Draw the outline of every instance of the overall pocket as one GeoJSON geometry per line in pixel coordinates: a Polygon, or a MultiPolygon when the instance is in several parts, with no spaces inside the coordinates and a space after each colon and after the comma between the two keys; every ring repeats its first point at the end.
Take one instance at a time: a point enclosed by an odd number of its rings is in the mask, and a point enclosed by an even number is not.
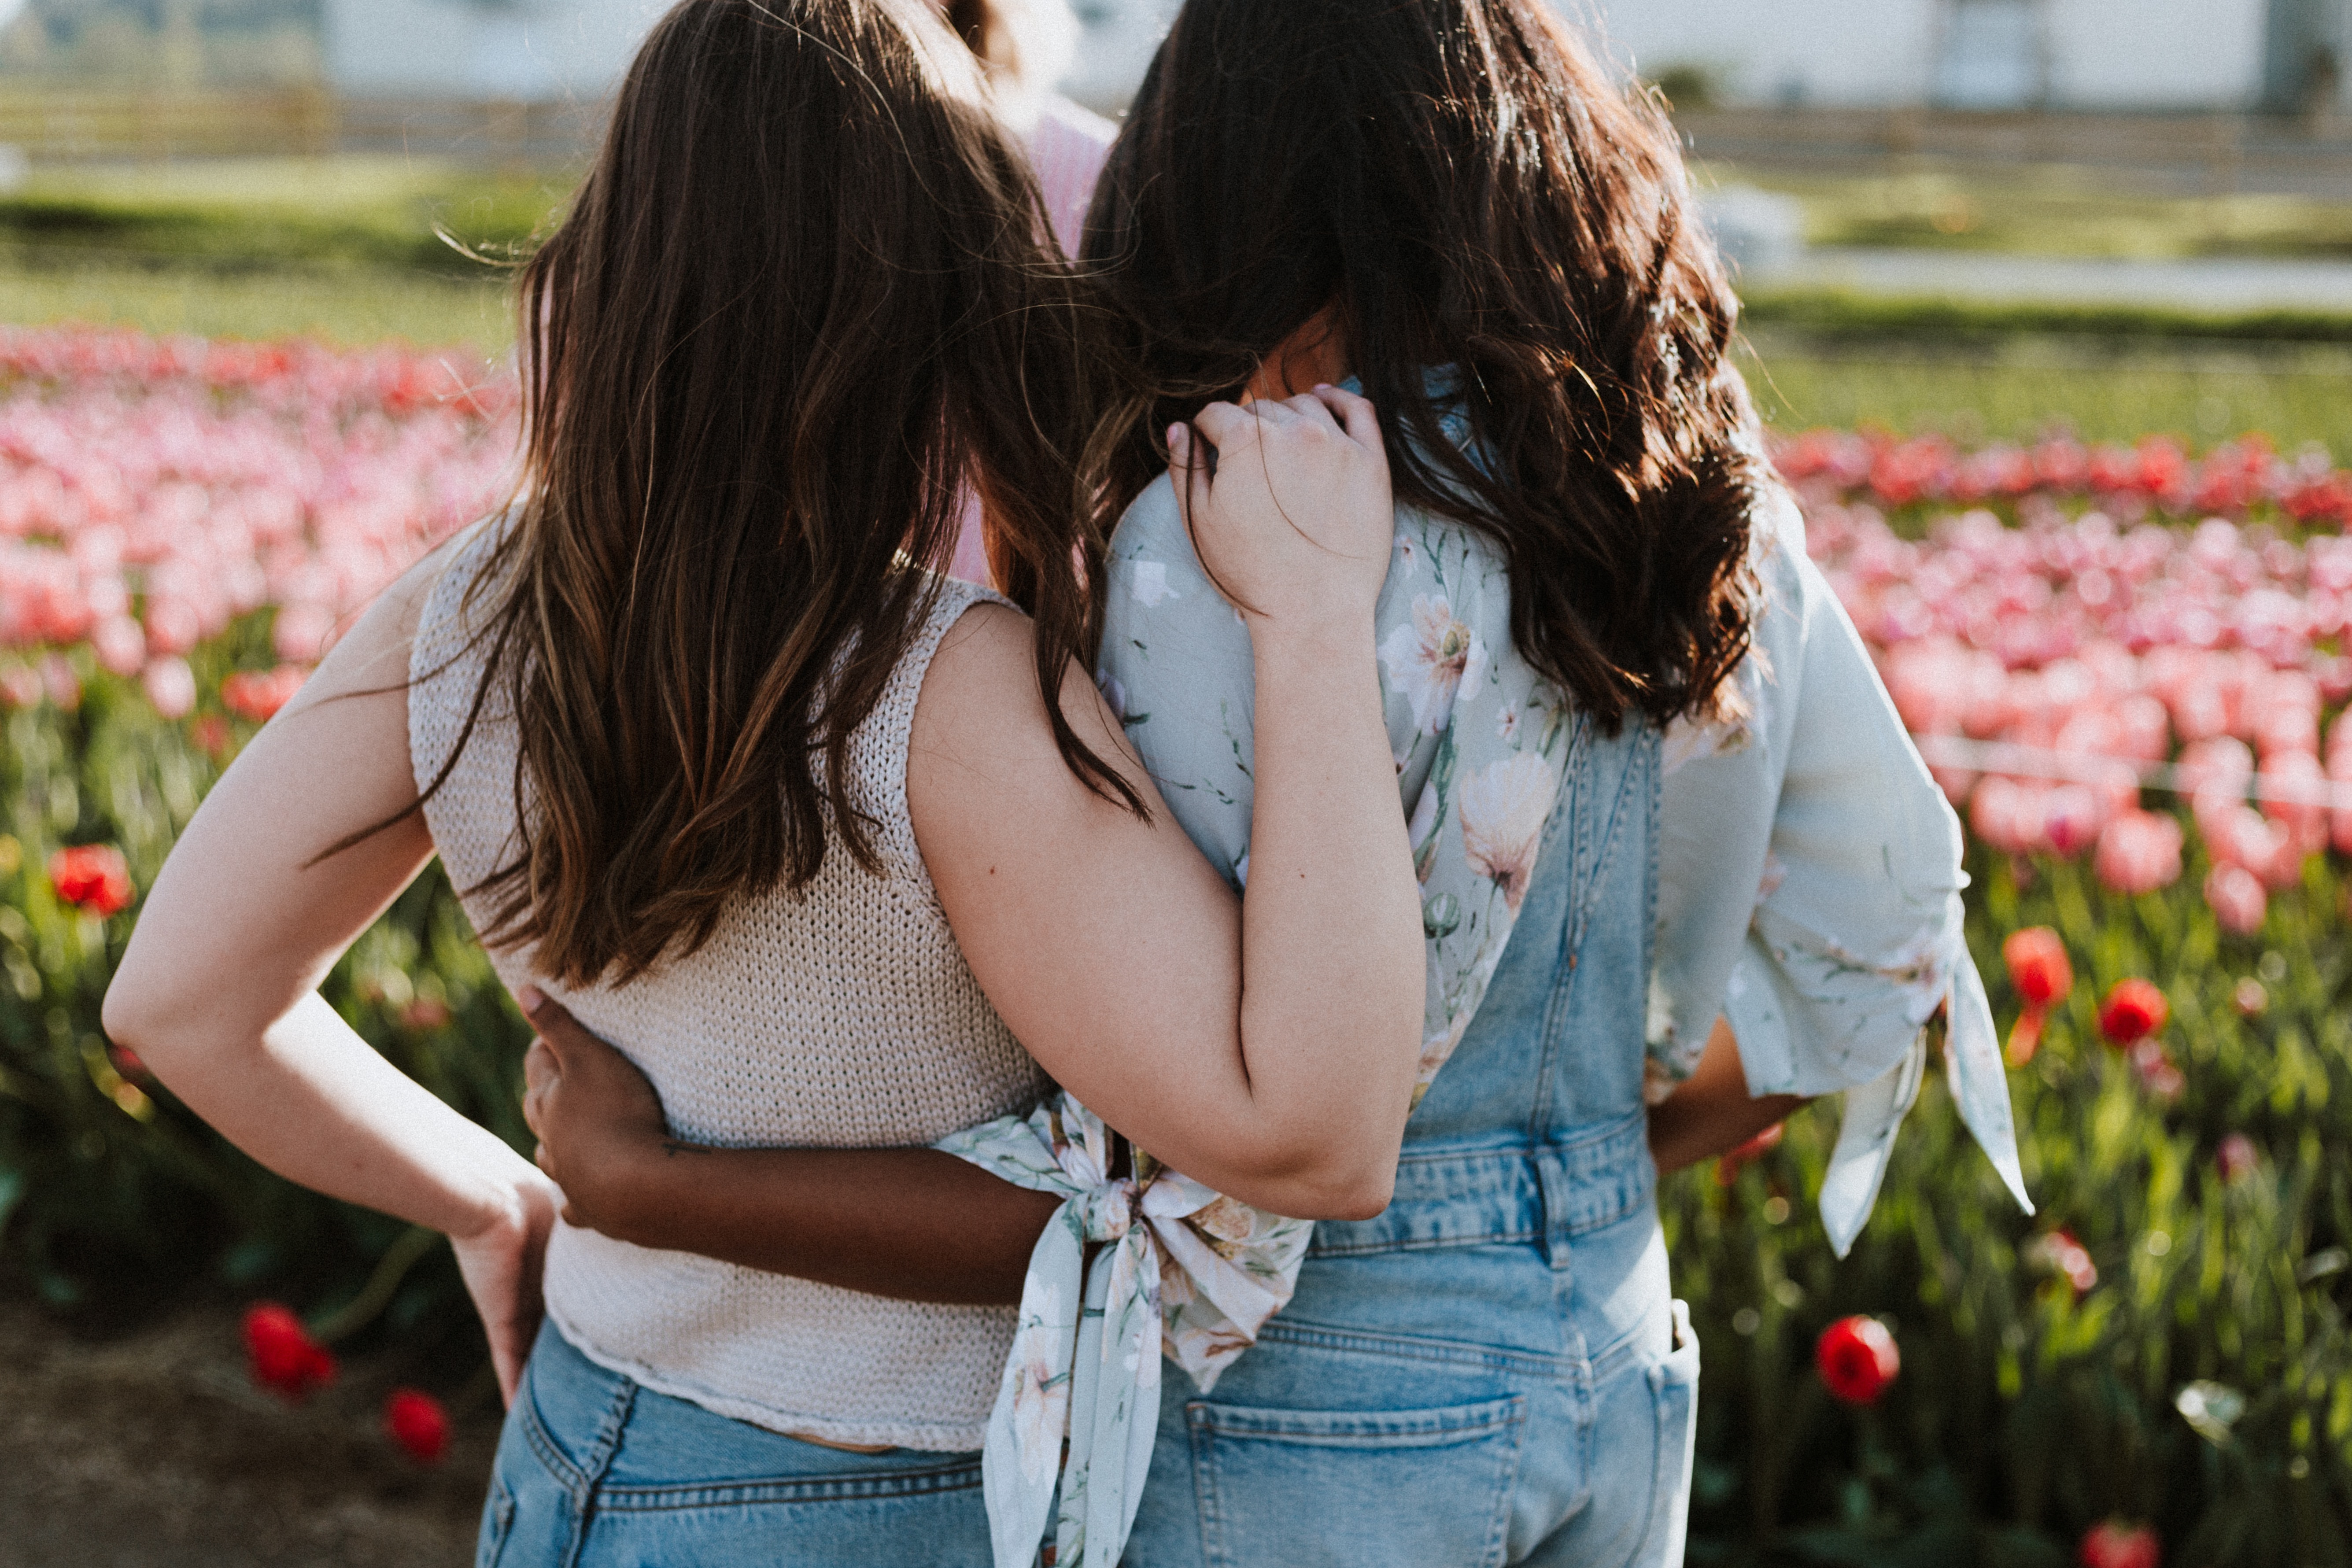
{"type": "Polygon", "coordinates": [[[1205,1556],[1217,1568],[1465,1568],[1504,1563],[1510,1503],[1527,1411],[1524,1397],[1513,1396],[1474,1405],[1437,1409],[1360,1412],[1281,1410],[1193,1402],[1186,1406],[1205,1556]]]}
{"type": "Polygon", "coordinates": [[[1656,1437],[1653,1493],[1646,1530],[1625,1568],[1679,1568],[1684,1562],[1696,1441],[1696,1399],[1700,1365],[1700,1345],[1691,1327],[1687,1304],[1678,1300],[1672,1304],[1675,1339],[1673,1352],[1647,1373],[1655,1408],[1656,1437]]]}

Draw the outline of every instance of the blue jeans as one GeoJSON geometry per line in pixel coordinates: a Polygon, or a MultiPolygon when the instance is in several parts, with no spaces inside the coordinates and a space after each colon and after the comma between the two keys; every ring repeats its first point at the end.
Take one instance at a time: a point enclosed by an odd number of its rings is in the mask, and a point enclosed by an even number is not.
{"type": "Polygon", "coordinates": [[[1665,1260],[1648,1202],[1588,1238],[1584,1254],[1634,1253],[1613,1302],[1580,1309],[1572,1276],[1528,1242],[1310,1258],[1295,1300],[1205,1395],[1172,1371],[1164,1385],[1158,1449],[1127,1560],[1131,1568],[1662,1568],[1683,1562],[1700,1353],[1683,1309],[1663,1290],[1665,1260]]]}
{"type": "Polygon", "coordinates": [[[550,1326],[541,1334],[501,1438],[478,1549],[477,1568],[844,1568],[878,1563],[990,1568],[992,1559],[979,1454],[939,1454],[900,1449],[869,1456],[830,1449],[720,1416],[690,1403],[656,1394],[587,1361],[550,1326]]]}

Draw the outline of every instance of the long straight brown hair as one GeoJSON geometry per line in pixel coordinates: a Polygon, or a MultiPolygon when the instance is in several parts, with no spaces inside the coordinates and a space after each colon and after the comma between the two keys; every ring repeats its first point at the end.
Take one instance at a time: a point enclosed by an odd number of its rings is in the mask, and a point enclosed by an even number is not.
{"type": "Polygon", "coordinates": [[[526,490],[479,587],[490,658],[468,722],[509,705],[519,731],[518,853],[481,886],[497,896],[486,942],[535,945],[539,971],[568,984],[625,983],[708,942],[730,901],[814,878],[834,833],[867,870],[878,865],[848,790],[848,746],[938,599],[935,568],[950,558],[967,483],[985,500],[992,559],[1005,592],[1034,618],[1039,686],[1064,758],[1094,788],[1137,803],[1067,726],[1055,698],[1071,658],[1091,660],[1100,558],[1066,444],[1086,405],[1071,289],[1024,163],[986,112],[978,66],[923,0],[683,0],[655,28],[626,77],[603,150],[566,219],[523,269],[519,303],[526,390],[526,490]]]}
{"type": "Polygon", "coordinates": [[[1727,362],[1738,306],[1693,207],[1672,131],[1650,99],[1612,83],[1542,0],[1188,0],[1154,60],[1098,187],[1082,251],[1113,333],[1106,355],[1131,378],[1108,408],[1093,446],[1105,515],[1114,517],[1167,463],[1161,433],[1210,399],[1235,396],[1282,342],[1331,306],[1385,430],[1400,499],[1482,530],[1502,548],[1511,573],[1515,641],[1532,664],[1612,731],[1632,712],[1662,721],[1709,707],[1749,644],[1749,521],[1767,473],[1743,385],[1727,362]],[[1449,413],[1467,420],[1466,444],[1445,435],[1449,413]]]}

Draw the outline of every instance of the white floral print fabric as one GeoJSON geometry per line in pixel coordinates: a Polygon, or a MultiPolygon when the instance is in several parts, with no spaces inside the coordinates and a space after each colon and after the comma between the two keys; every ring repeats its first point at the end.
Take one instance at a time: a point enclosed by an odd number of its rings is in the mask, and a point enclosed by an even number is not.
{"type": "Polygon", "coordinates": [[[1289,1297],[1312,1226],[1259,1214],[1136,1152],[1130,1173],[1114,1176],[1114,1134],[1069,1095],[1058,1095],[1026,1119],[1008,1119],[957,1133],[937,1145],[1016,1185],[1066,1196],[1032,1255],[1016,1334],[986,1433],[983,1479],[997,1568],[1030,1568],[1038,1555],[1059,1479],[1060,1505],[1055,1525],[1055,1563],[1109,1568],[1118,1562],[1135,1517],[1155,1443],[1163,1353],[1209,1384],[1289,1297]]]}

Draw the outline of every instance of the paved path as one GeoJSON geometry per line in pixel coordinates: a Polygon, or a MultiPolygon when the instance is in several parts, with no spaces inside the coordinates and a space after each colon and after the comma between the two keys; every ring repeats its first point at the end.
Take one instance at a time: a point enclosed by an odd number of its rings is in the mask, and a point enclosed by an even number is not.
{"type": "Polygon", "coordinates": [[[2141,260],[2044,258],[2005,254],[1823,247],[1808,252],[1792,267],[1750,281],[1767,287],[1844,289],[1874,295],[2010,302],[2103,304],[2168,308],[2224,314],[2278,310],[2352,314],[2352,262],[2251,259],[2141,260]]]}

